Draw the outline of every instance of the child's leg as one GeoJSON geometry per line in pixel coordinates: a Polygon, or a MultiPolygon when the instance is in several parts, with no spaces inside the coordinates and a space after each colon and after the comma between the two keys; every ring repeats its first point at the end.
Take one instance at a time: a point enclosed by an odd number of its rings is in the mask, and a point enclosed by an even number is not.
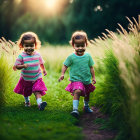
{"type": "Polygon", "coordinates": [[[39,107],[39,110],[44,110],[47,104],[46,102],[42,102],[42,100],[40,92],[35,92],[34,95],[35,93],[36,100],[39,107]]]}
{"type": "Polygon", "coordinates": [[[89,93],[88,95],[84,97],[84,108],[85,112],[90,113],[94,112],[93,111],[93,110],[89,108],[89,93]]]}
{"type": "Polygon", "coordinates": [[[89,95],[88,95],[84,97],[84,106],[89,106],[88,102],[89,104],[89,95]]]}
{"type": "Polygon", "coordinates": [[[73,94],[74,94],[73,103],[73,111],[71,113],[73,116],[78,117],[79,115],[78,109],[79,103],[79,99],[81,94],[81,90],[75,90],[73,94]]]}
{"type": "Polygon", "coordinates": [[[34,93],[35,95],[38,106],[39,105],[42,103],[42,100],[40,92],[36,92],[34,93]]]}
{"type": "Polygon", "coordinates": [[[73,103],[73,110],[76,109],[78,110],[79,100],[81,94],[81,90],[75,90],[73,94],[74,94],[73,103]]]}
{"type": "Polygon", "coordinates": [[[26,103],[28,103],[30,101],[29,96],[25,97],[24,96],[25,102],[26,103]]]}
{"type": "Polygon", "coordinates": [[[29,96],[25,97],[24,96],[25,102],[25,107],[30,107],[30,101],[29,96]]]}

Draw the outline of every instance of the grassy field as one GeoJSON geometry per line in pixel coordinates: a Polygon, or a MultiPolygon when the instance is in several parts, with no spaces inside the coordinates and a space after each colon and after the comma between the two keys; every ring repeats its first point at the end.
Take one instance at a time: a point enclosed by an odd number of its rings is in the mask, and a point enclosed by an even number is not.
{"type": "MultiPolygon", "coordinates": [[[[43,97],[43,100],[46,100],[48,104],[47,108],[42,112],[38,110],[35,98],[32,94],[31,99],[31,107],[29,108],[25,108],[24,105],[24,98],[20,95],[13,93],[13,89],[19,77],[20,76],[13,76],[12,80],[13,80],[12,84],[10,86],[9,90],[4,96],[5,101],[5,105],[1,108],[2,112],[1,118],[2,122],[1,127],[1,136],[7,139],[14,139],[16,136],[16,139],[59,139],[66,139],[70,137],[70,139],[80,139],[83,137],[80,135],[81,129],[73,125],[77,123],[77,120],[71,116],[70,116],[69,112],[70,112],[72,108],[71,103],[72,103],[72,99],[70,95],[68,94],[63,90],[67,83],[63,83],[59,84],[57,81],[58,75],[59,74],[48,72],[48,76],[43,78],[47,86],[48,90],[47,95],[43,97]]],[[[16,72],[17,75],[19,75],[19,72],[16,72]]]]}
{"type": "MultiPolygon", "coordinates": [[[[17,56],[19,52],[12,57],[13,48],[10,50],[7,49],[10,54],[10,59],[9,57],[9,53],[3,52],[4,54],[3,58],[1,62],[4,66],[6,63],[6,67],[1,66],[2,70],[1,71],[5,70],[4,77],[1,75],[3,80],[1,84],[4,90],[5,94],[3,96],[4,102],[1,108],[1,135],[4,139],[14,139],[16,136],[16,139],[56,139],[66,140],[67,138],[72,140],[77,139],[82,139],[85,137],[81,133],[81,128],[74,125],[78,123],[78,120],[72,117],[70,113],[72,110],[72,101],[73,97],[69,93],[64,90],[69,82],[69,76],[67,71],[65,76],[65,80],[59,83],[58,80],[63,63],[63,62],[68,55],[73,52],[72,46],[63,46],[65,47],[58,46],[54,47],[50,46],[51,47],[43,47],[39,50],[42,56],[45,61],[45,65],[48,75],[43,78],[47,86],[48,90],[46,96],[44,96],[42,100],[47,101],[48,104],[45,111],[41,112],[38,110],[36,102],[34,95],[31,96],[31,108],[24,108],[24,100],[23,96],[14,93],[13,90],[18,81],[20,75],[20,71],[12,71],[12,67],[17,56]],[[6,59],[9,62],[5,62],[6,59]]],[[[79,109],[81,114],[83,113],[83,100],[81,97],[79,109]]],[[[89,52],[91,48],[89,46],[88,50],[89,52]]],[[[97,48],[100,49],[102,48],[97,48]]]]}
{"type": "MultiPolygon", "coordinates": [[[[72,109],[72,96],[64,90],[68,83],[69,76],[67,72],[63,81],[59,83],[58,80],[63,62],[69,54],[73,52],[73,48],[70,46],[52,46],[48,44],[44,45],[40,50],[40,52],[45,61],[45,65],[47,69],[48,75],[43,78],[48,88],[47,94],[43,98],[48,104],[46,108],[43,112],[38,111],[34,95],[31,96],[31,108],[24,108],[24,98],[20,95],[15,94],[13,90],[19,79],[20,71],[14,72],[12,69],[15,59],[18,54],[17,47],[14,43],[5,41],[2,39],[0,46],[0,64],[0,97],[1,101],[0,104],[1,122],[0,128],[1,130],[0,137],[4,139],[39,139],[62,140],[68,139],[73,140],[80,139],[84,139],[82,132],[82,128],[80,128],[75,124],[78,124],[78,120],[69,115],[72,109]]],[[[129,20],[129,33],[124,30],[121,25],[118,33],[114,33],[108,30],[107,29],[107,34],[103,34],[103,38],[94,39],[87,49],[91,54],[95,62],[95,71],[97,84],[95,92],[91,96],[91,100],[90,105],[101,106],[101,111],[109,115],[110,117],[108,124],[108,128],[117,130],[118,134],[115,140],[140,140],[139,130],[140,132],[140,110],[139,112],[140,104],[140,93],[139,95],[140,87],[140,33],[139,35],[140,27],[140,16],[138,22],[129,20]]],[[[83,100],[81,97],[79,109],[81,115],[83,112],[83,100]]]]}

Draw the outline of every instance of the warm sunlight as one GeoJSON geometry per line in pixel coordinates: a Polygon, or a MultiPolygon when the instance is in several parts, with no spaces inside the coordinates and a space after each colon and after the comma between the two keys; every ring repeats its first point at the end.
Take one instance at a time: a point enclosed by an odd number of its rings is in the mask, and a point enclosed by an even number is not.
{"type": "Polygon", "coordinates": [[[22,0],[15,0],[15,3],[19,4],[22,0]]]}
{"type": "Polygon", "coordinates": [[[52,8],[55,8],[58,1],[59,0],[46,0],[46,5],[48,9],[50,9],[55,10],[52,8]]]}
{"type": "Polygon", "coordinates": [[[26,2],[27,8],[28,8],[33,11],[38,14],[50,16],[53,15],[57,15],[58,13],[62,13],[61,12],[65,6],[64,6],[67,1],[63,0],[43,0],[37,1],[33,0],[29,0],[27,1],[26,2]]]}

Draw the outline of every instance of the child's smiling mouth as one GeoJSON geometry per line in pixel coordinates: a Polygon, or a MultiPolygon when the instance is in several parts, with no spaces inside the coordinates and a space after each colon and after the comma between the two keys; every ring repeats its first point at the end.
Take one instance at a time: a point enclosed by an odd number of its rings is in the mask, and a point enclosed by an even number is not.
{"type": "Polygon", "coordinates": [[[33,49],[28,49],[24,51],[28,52],[33,52],[35,50],[33,49]]]}
{"type": "Polygon", "coordinates": [[[34,49],[26,49],[25,52],[29,55],[31,55],[34,51],[34,49]]]}
{"type": "Polygon", "coordinates": [[[85,52],[85,50],[77,50],[77,52],[85,52]]]}

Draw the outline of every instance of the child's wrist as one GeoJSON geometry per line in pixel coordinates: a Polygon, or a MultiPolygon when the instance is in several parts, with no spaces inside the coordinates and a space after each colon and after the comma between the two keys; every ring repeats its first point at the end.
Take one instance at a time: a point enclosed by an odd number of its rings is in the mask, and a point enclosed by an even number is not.
{"type": "Polygon", "coordinates": [[[27,67],[26,64],[23,64],[23,68],[26,68],[27,67]]]}
{"type": "Polygon", "coordinates": [[[94,77],[92,80],[92,81],[96,81],[94,77]]]}
{"type": "Polygon", "coordinates": [[[94,79],[92,79],[93,84],[97,84],[96,83],[95,77],[94,79]]]}

